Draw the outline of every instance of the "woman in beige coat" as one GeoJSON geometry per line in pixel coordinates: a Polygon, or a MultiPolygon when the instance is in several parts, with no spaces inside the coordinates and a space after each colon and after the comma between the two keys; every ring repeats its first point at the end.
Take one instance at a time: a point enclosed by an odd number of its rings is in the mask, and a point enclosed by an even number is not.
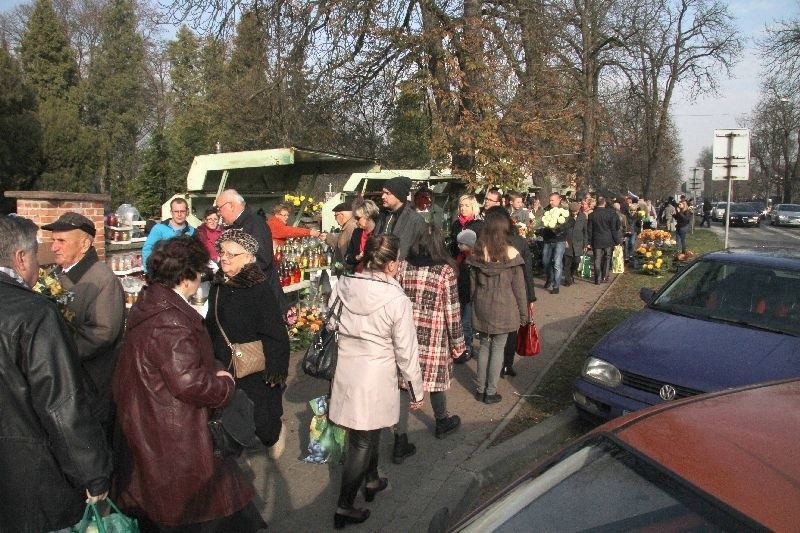
{"type": "Polygon", "coordinates": [[[332,387],[329,415],[330,421],[349,429],[349,447],[344,468],[338,506],[334,519],[334,528],[339,529],[350,523],[361,523],[369,517],[369,510],[352,507],[358,491],[364,482],[365,501],[372,501],[376,493],[386,489],[388,481],[378,475],[378,453],[381,430],[399,422],[400,394],[397,382],[397,370],[408,384],[411,410],[422,408],[423,386],[419,363],[417,338],[413,321],[412,304],[395,278],[398,263],[399,241],[396,236],[384,234],[369,237],[363,253],[364,272],[342,277],[329,298],[335,312],[341,300],[342,309],[339,321],[338,360],[332,387]]]}

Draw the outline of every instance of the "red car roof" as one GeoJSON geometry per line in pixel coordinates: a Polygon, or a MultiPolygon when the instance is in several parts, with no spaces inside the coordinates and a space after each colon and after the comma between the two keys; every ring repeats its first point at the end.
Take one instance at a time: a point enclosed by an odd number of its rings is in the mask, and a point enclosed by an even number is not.
{"type": "Polygon", "coordinates": [[[761,385],[692,398],[680,402],[665,404],[618,419],[598,428],[599,432],[613,433],[619,438],[688,482],[773,530],[780,531],[800,529],[800,380],[761,385]]]}

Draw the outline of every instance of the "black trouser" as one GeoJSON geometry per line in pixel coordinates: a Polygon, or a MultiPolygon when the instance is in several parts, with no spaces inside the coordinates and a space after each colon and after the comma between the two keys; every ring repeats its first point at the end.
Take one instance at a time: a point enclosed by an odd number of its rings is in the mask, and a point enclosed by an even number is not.
{"type": "Polygon", "coordinates": [[[503,368],[513,367],[516,350],[517,329],[508,334],[506,343],[504,349],[504,355],[503,368]]]}
{"type": "Polygon", "coordinates": [[[236,380],[237,386],[245,392],[254,404],[254,419],[256,434],[263,444],[268,447],[273,446],[278,440],[281,431],[282,423],[281,418],[283,414],[282,399],[283,387],[279,386],[271,387],[265,383],[260,372],[236,380]]]}
{"type": "Polygon", "coordinates": [[[379,480],[378,467],[378,457],[381,429],[363,431],[350,429],[348,433],[349,447],[344,466],[338,505],[341,509],[352,509],[359,489],[366,479],[367,484],[379,480]]]}
{"type": "Polygon", "coordinates": [[[564,280],[570,284],[575,284],[574,276],[577,265],[577,260],[576,262],[574,256],[565,254],[563,258],[563,276],[564,280]]]}
{"type": "MultiPolygon", "coordinates": [[[[434,391],[429,393],[429,398],[435,417],[437,420],[446,418],[448,416],[447,405],[446,391],[434,391]]],[[[397,424],[392,428],[395,434],[407,433],[409,412],[409,400],[408,391],[401,389],[401,402],[399,419],[397,424]]]]}
{"type": "Polygon", "coordinates": [[[596,282],[607,278],[610,268],[611,258],[613,247],[608,247],[606,248],[594,248],[594,269],[595,267],[594,278],[596,282]]]}

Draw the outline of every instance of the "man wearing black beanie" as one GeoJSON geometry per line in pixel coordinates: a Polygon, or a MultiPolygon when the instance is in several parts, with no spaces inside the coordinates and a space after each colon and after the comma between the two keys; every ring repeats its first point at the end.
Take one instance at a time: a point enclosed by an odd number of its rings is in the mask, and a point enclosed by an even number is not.
{"type": "Polygon", "coordinates": [[[400,241],[399,258],[404,259],[416,235],[425,224],[424,218],[412,208],[407,208],[408,197],[412,185],[411,178],[404,176],[397,176],[386,181],[383,187],[381,197],[384,209],[381,216],[376,233],[388,233],[397,236],[400,241]]]}

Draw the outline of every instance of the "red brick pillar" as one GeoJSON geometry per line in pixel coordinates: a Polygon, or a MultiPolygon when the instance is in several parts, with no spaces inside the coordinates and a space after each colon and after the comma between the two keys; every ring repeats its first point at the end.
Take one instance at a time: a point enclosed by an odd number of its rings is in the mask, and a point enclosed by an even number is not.
{"type": "MultiPolygon", "coordinates": [[[[105,261],[105,246],[104,205],[110,202],[111,198],[109,194],[91,194],[45,191],[5,191],[5,197],[16,198],[16,214],[31,219],[40,227],[54,221],[65,212],[70,211],[79,213],[93,221],[96,229],[96,235],[94,241],[94,246],[101,261],[105,261]]],[[[53,258],[50,249],[52,241],[52,232],[40,230],[39,235],[41,244],[39,248],[39,259],[42,264],[53,263],[53,258]]]]}

